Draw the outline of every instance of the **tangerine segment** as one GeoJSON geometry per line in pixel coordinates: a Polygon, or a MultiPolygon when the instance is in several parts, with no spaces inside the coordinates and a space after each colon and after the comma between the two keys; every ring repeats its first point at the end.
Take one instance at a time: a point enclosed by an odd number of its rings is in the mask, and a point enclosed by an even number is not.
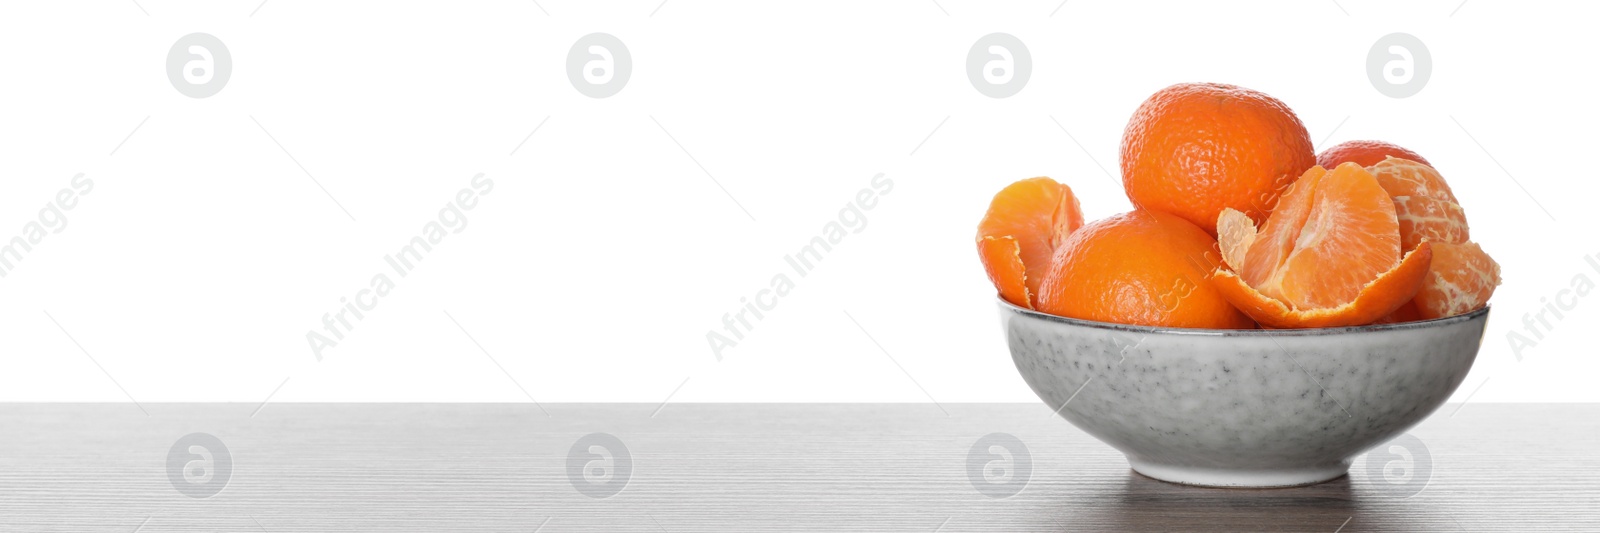
{"type": "Polygon", "coordinates": [[[1180,217],[1162,212],[1137,210],[1091,223],[1071,235],[1061,246],[1037,296],[1037,310],[1060,316],[1113,323],[1189,328],[1252,329],[1256,324],[1234,307],[1208,281],[1209,274],[1220,266],[1216,242],[1201,228],[1180,217]]]}
{"type": "Polygon", "coordinates": [[[1501,281],[1499,265],[1475,243],[1468,242],[1459,244],[1439,243],[1435,245],[1435,256],[1429,273],[1416,296],[1415,300],[1422,319],[1440,318],[1462,314],[1479,308],[1486,304],[1501,281]]]}
{"type": "Polygon", "coordinates": [[[1393,157],[1388,157],[1376,164],[1367,166],[1366,170],[1374,176],[1382,187],[1392,196],[1420,196],[1448,201],[1452,203],[1458,203],[1450,188],[1438,171],[1425,163],[1393,157]]]}
{"type": "Polygon", "coordinates": [[[978,246],[980,257],[989,278],[1003,299],[1017,306],[1034,310],[1030,291],[1026,284],[1026,270],[1021,258],[1021,248],[1015,239],[1009,236],[999,237],[990,237],[986,236],[979,239],[978,246]]]}
{"type": "Polygon", "coordinates": [[[1430,164],[1417,153],[1394,144],[1381,141],[1367,140],[1353,140],[1338,144],[1325,150],[1317,156],[1316,164],[1325,168],[1333,168],[1345,162],[1353,162],[1364,167],[1372,166],[1391,156],[1419,162],[1426,165],[1430,164]]]}
{"type": "MultiPolygon", "coordinates": [[[[1281,199],[1246,254],[1242,274],[1243,280],[1266,296],[1299,310],[1335,308],[1355,300],[1364,288],[1381,274],[1392,269],[1400,257],[1401,244],[1395,207],[1389,195],[1367,171],[1355,163],[1344,163],[1330,172],[1316,166],[1308,170],[1281,199]]],[[[1226,249],[1234,243],[1220,243],[1226,249]]]]}
{"type": "MultiPolygon", "coordinates": [[[[1291,253],[1300,228],[1307,222],[1314,196],[1313,191],[1327,174],[1325,169],[1315,166],[1308,170],[1285,191],[1268,217],[1264,227],[1254,231],[1254,238],[1251,245],[1244,248],[1245,253],[1233,267],[1251,286],[1261,287],[1280,269],[1291,253]]],[[[1219,247],[1225,250],[1239,248],[1241,243],[1234,241],[1243,237],[1237,231],[1232,235],[1219,235],[1219,247]]],[[[1238,223],[1237,218],[1229,215],[1230,223],[1238,223]]],[[[1219,214],[1219,226],[1223,221],[1219,214]]]]}
{"type": "Polygon", "coordinates": [[[1407,249],[1424,239],[1438,243],[1463,243],[1470,238],[1465,214],[1443,177],[1431,166],[1411,160],[1390,157],[1367,168],[1394,199],[1401,232],[1403,249],[1407,249]]]}
{"type": "Polygon", "coordinates": [[[1219,245],[1224,263],[1231,269],[1237,270],[1243,265],[1248,251],[1254,243],[1258,234],[1255,224],[1246,214],[1228,207],[1219,216],[1217,223],[1219,239],[1219,245]]]}
{"type": "Polygon", "coordinates": [[[1428,272],[1433,256],[1431,243],[1423,242],[1396,265],[1362,287],[1355,299],[1339,306],[1313,309],[1293,309],[1280,300],[1272,298],[1246,284],[1243,278],[1233,272],[1219,269],[1212,277],[1213,286],[1232,304],[1265,327],[1285,329],[1291,328],[1343,327],[1373,323],[1394,312],[1418,293],[1428,272]]]}
{"type": "MultiPolygon", "coordinates": [[[[1081,206],[1070,188],[1047,177],[1038,177],[1016,181],[996,194],[979,225],[977,237],[980,256],[1002,296],[1008,289],[993,276],[997,272],[1012,275],[1012,265],[990,265],[990,252],[985,251],[983,242],[986,237],[1010,237],[1018,247],[1017,259],[1024,265],[1023,281],[1029,295],[1037,295],[1040,284],[1051,263],[1057,247],[1073,232],[1084,224],[1081,206]]],[[[1006,263],[1012,262],[1002,250],[994,258],[1006,263]]],[[[1024,302],[1012,301],[1018,305],[1035,308],[1037,302],[1024,302]]]]}
{"type": "Polygon", "coordinates": [[[1393,200],[1397,216],[1403,249],[1411,249],[1423,240],[1439,243],[1462,243],[1471,239],[1464,211],[1459,204],[1445,200],[1421,196],[1395,196],[1393,200]]]}

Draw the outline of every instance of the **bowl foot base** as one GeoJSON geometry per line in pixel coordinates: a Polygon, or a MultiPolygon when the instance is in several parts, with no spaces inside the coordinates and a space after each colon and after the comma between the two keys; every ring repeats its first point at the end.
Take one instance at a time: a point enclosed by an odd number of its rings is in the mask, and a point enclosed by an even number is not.
{"type": "Polygon", "coordinates": [[[1344,476],[1350,467],[1348,462],[1329,465],[1294,468],[1268,468],[1264,469],[1201,467],[1158,463],[1128,457],[1131,468],[1143,475],[1157,480],[1186,485],[1233,488],[1278,488],[1311,485],[1328,481],[1344,476]]]}

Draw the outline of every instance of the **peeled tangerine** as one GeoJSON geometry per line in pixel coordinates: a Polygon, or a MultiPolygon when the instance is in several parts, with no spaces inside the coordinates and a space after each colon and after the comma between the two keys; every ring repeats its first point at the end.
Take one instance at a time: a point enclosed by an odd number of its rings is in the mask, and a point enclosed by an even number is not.
{"type": "Polygon", "coordinates": [[[1338,327],[1372,323],[1395,311],[1419,293],[1433,256],[1431,243],[1424,241],[1402,257],[1402,238],[1394,200],[1373,175],[1355,163],[1343,163],[1331,171],[1316,165],[1307,171],[1287,190],[1259,230],[1245,214],[1228,208],[1218,218],[1219,245],[1227,268],[1219,268],[1211,280],[1225,298],[1263,326],[1278,328],[1338,327]]]}
{"type": "Polygon", "coordinates": [[[1393,200],[1398,218],[1402,247],[1408,248],[1425,240],[1433,243],[1434,255],[1429,271],[1414,301],[1383,321],[1390,322],[1447,317],[1469,312],[1485,305],[1500,282],[1499,267],[1477,244],[1471,242],[1465,214],[1448,185],[1438,171],[1424,163],[1387,156],[1383,161],[1366,168],[1393,200]]]}
{"type": "Polygon", "coordinates": [[[1501,281],[1499,265],[1475,243],[1468,242],[1460,244],[1440,243],[1435,246],[1435,253],[1430,271],[1414,301],[1421,319],[1439,318],[1463,314],[1483,307],[1501,281]]]}
{"type": "Polygon", "coordinates": [[[1366,168],[1393,200],[1399,222],[1403,248],[1413,247],[1423,239],[1436,243],[1444,242],[1459,243],[1470,239],[1464,212],[1441,175],[1430,166],[1406,159],[1388,157],[1382,161],[1366,168]]]}
{"type": "Polygon", "coordinates": [[[1047,177],[1036,177],[1015,182],[996,194],[979,225],[976,242],[981,260],[989,277],[1003,299],[1022,308],[1036,309],[1040,285],[1049,268],[1056,249],[1073,232],[1085,224],[1080,205],[1070,188],[1047,177]]]}

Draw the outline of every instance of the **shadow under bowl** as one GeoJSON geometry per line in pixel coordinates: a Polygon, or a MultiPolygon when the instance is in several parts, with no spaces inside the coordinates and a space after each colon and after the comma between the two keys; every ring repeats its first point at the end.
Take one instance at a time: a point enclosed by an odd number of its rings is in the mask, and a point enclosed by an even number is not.
{"type": "Polygon", "coordinates": [[[1439,408],[1461,384],[1476,357],[1488,317],[1487,307],[1463,315],[1427,321],[1354,327],[1283,330],[1219,330],[1134,326],[1064,318],[1020,308],[1001,300],[1000,311],[1011,354],[1021,376],[1049,407],[1074,425],[1125,454],[1134,470],[1148,477],[1176,483],[1224,487],[1284,487],[1318,483],[1344,476],[1355,456],[1406,432],[1439,408]]]}

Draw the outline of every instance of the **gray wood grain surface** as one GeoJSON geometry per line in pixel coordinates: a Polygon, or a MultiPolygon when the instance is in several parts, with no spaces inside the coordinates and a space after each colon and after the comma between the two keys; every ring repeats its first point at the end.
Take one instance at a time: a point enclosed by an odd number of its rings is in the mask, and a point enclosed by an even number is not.
{"type": "Polygon", "coordinates": [[[1358,461],[1349,477],[1312,487],[1266,490],[1204,489],[1167,484],[1132,474],[1122,456],[1034,404],[878,404],[842,405],[746,404],[553,404],[541,409],[519,404],[272,404],[262,407],[240,404],[145,404],[149,417],[131,404],[0,404],[0,531],[215,532],[393,531],[478,532],[649,531],[1150,531],[1600,531],[1600,405],[1471,405],[1447,406],[1411,433],[1425,443],[1431,473],[1415,472],[1417,494],[1402,499],[1358,461]],[[232,470],[220,492],[202,499],[184,495],[168,472],[169,454],[182,436],[197,432],[213,435],[227,447],[210,464],[231,460],[232,470]],[[628,451],[611,450],[611,483],[622,478],[623,454],[632,464],[622,491],[604,499],[584,495],[568,474],[569,453],[580,438],[596,431],[614,435],[628,451]],[[1009,457],[1013,479],[1027,479],[1019,493],[999,499],[980,492],[968,472],[973,444],[989,433],[1013,434],[1027,448],[1009,457]]]}

